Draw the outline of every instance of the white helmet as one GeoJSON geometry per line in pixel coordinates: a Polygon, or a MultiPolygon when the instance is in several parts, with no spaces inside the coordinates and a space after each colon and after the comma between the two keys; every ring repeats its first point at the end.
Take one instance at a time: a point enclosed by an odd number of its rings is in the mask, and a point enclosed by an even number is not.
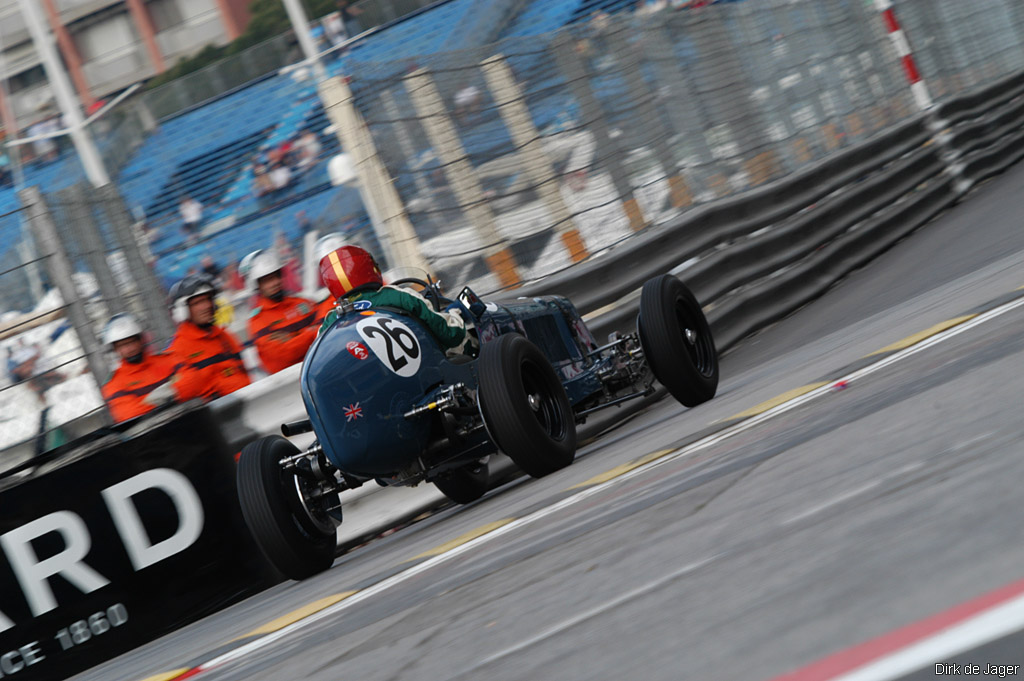
{"type": "Polygon", "coordinates": [[[113,315],[104,328],[103,333],[103,342],[107,345],[113,345],[115,342],[142,335],[142,330],[135,317],[127,313],[113,315]]]}
{"type": "Polygon", "coordinates": [[[190,274],[173,286],[170,292],[172,315],[175,321],[182,322],[189,318],[188,301],[194,297],[205,294],[217,295],[218,291],[212,278],[205,274],[190,274]]]}
{"type": "Polygon", "coordinates": [[[283,266],[277,256],[271,251],[257,250],[246,256],[240,264],[240,272],[245,278],[248,287],[254,291],[258,289],[258,282],[260,278],[281,270],[283,266]]]}

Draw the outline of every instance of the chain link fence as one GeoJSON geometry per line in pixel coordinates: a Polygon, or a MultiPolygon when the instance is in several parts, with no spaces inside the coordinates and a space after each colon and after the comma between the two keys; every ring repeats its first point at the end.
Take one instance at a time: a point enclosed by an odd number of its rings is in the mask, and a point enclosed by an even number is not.
{"type": "Polygon", "coordinates": [[[0,350],[6,365],[0,389],[0,469],[6,469],[110,422],[100,390],[117,362],[102,342],[102,328],[114,313],[133,312],[147,330],[152,347],[164,347],[174,331],[160,290],[134,225],[114,188],[96,190],[75,186],[44,198],[35,187],[20,192],[23,208],[0,218],[5,233],[24,233],[32,237],[6,253],[0,273],[0,291],[4,291],[4,311],[0,319],[0,350]]]}
{"type": "Polygon", "coordinates": [[[990,82],[1024,69],[1024,5],[1014,0],[975,0],[967,3],[954,0],[901,0],[896,5],[922,75],[926,80],[933,96],[938,99],[949,97],[978,85],[990,82]]]}
{"type": "Polygon", "coordinates": [[[362,63],[348,75],[350,92],[411,223],[421,253],[443,279],[494,289],[545,275],[596,254],[646,228],[666,222],[696,204],[756,187],[870,136],[914,113],[912,97],[877,13],[863,2],[763,0],[676,11],[600,15],[551,34],[504,41],[480,48],[384,63],[362,63]]]}

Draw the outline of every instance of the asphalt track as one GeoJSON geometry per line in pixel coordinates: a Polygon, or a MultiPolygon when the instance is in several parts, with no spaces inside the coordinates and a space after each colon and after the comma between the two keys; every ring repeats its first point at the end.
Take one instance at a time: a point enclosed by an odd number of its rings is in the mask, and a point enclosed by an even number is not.
{"type": "MultiPolygon", "coordinates": [[[[325,575],[274,589],[75,678],[108,681],[174,678],[202,663],[218,662],[193,678],[225,680],[360,679],[775,679],[833,678],[906,643],[896,632],[919,631],[921,622],[1024,579],[1024,507],[1019,500],[1024,478],[1024,419],[1020,419],[1024,353],[1024,230],[1019,219],[1018,198],[1024,191],[1024,168],[1018,167],[978,189],[972,196],[791,317],[742,344],[723,359],[721,391],[714,401],[689,411],[665,399],[581,451],[575,465],[546,479],[514,481],[469,506],[449,509],[343,556],[325,575]]],[[[1021,664],[1023,638],[1009,630],[995,638],[901,671],[852,678],[962,678],[934,675],[934,663],[1021,664]]]]}

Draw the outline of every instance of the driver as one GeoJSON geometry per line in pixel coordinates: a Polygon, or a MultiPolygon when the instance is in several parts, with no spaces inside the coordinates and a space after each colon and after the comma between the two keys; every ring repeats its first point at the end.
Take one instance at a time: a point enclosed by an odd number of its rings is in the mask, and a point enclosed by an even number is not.
{"type": "MultiPolygon", "coordinates": [[[[346,298],[351,302],[368,301],[373,307],[382,306],[396,308],[409,313],[422,321],[444,348],[451,349],[462,345],[466,337],[464,322],[458,315],[435,312],[425,298],[409,290],[384,285],[380,268],[371,254],[362,248],[349,245],[335,249],[322,257],[319,264],[321,276],[335,300],[346,298]]],[[[337,318],[337,311],[331,311],[324,320],[321,330],[328,328],[337,318]]]]}

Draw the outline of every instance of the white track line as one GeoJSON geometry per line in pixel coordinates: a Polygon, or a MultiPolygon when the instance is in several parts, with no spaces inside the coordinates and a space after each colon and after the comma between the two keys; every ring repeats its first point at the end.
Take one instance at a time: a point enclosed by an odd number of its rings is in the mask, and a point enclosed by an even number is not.
{"type": "Polygon", "coordinates": [[[1024,297],[1002,305],[957,326],[949,329],[828,384],[672,452],[657,460],[629,471],[617,477],[581,491],[559,502],[516,520],[379,582],[336,604],[273,633],[250,642],[198,666],[200,673],[242,658],[281,639],[326,618],[334,616],[372,597],[498,538],[576,504],[622,482],[646,473],[656,468],[714,446],[734,436],[829,393],[837,382],[851,383],[1024,305],[1024,297]]]}

